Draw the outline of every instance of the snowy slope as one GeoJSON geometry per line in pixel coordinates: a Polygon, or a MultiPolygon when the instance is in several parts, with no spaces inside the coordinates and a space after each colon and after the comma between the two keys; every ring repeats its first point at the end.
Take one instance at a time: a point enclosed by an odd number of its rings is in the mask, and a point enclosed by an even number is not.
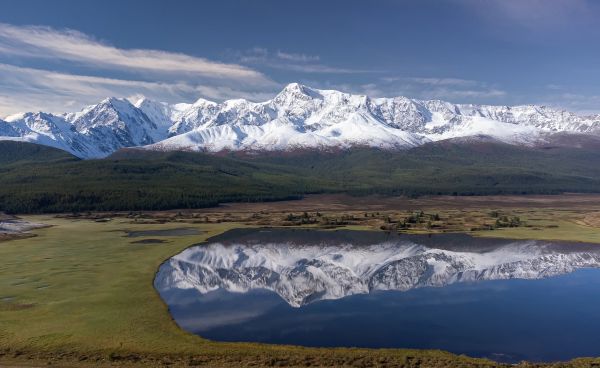
{"type": "Polygon", "coordinates": [[[170,122],[156,122],[128,101],[124,99],[108,98],[96,105],[89,106],[76,113],[63,114],[59,116],[42,112],[34,113],[17,114],[8,117],[6,122],[0,122],[0,140],[8,140],[23,141],[42,144],[62,149],[80,157],[87,158],[104,157],[123,147],[141,146],[153,143],[166,138],[170,122]]]}
{"type": "Polygon", "coordinates": [[[38,112],[13,115],[7,118],[7,123],[0,123],[0,139],[7,140],[23,141],[41,144],[65,150],[70,152],[77,156],[83,157],[87,157],[89,152],[94,150],[94,146],[87,142],[85,138],[76,131],[75,127],[61,116],[38,112]]]}
{"type": "Polygon", "coordinates": [[[600,135],[600,115],[583,116],[542,106],[531,105],[510,107],[506,106],[464,105],[435,100],[425,101],[403,97],[387,98],[372,98],[362,95],[354,95],[333,90],[317,90],[292,82],[271,100],[256,103],[241,99],[230,100],[218,103],[200,99],[192,104],[183,103],[170,105],[142,98],[133,104],[123,99],[110,98],[77,112],[58,116],[44,113],[29,113],[12,116],[0,123],[0,139],[21,140],[43,144],[63,149],[83,158],[106,156],[121,148],[141,146],[153,150],[191,150],[195,151],[244,150],[286,150],[298,148],[316,148],[366,146],[394,149],[414,147],[428,142],[453,138],[485,136],[512,144],[533,144],[544,141],[549,135],[556,133],[570,133],[600,135]]]}
{"type": "Polygon", "coordinates": [[[444,286],[452,283],[516,278],[535,279],[567,273],[579,268],[600,267],[600,250],[567,248],[539,241],[508,241],[491,249],[480,252],[431,248],[410,240],[399,240],[363,246],[355,246],[350,244],[322,245],[276,242],[258,243],[254,242],[225,245],[217,243],[190,248],[175,256],[161,266],[155,280],[155,285],[159,291],[174,289],[195,289],[202,293],[222,288],[232,292],[245,292],[252,289],[267,289],[275,292],[292,306],[297,307],[319,300],[336,299],[355,294],[363,294],[378,290],[394,290],[403,291],[426,286],[444,286]]]}
{"type": "Polygon", "coordinates": [[[95,149],[94,156],[105,156],[121,148],[151,144],[165,137],[166,129],[153,121],[139,109],[132,105],[129,101],[123,99],[109,98],[96,105],[91,106],[75,114],[67,115],[68,119],[76,131],[86,139],[95,149]]]}
{"type": "Polygon", "coordinates": [[[347,147],[359,145],[387,148],[401,148],[412,147],[431,141],[470,136],[489,136],[507,143],[528,144],[543,140],[544,136],[557,132],[566,132],[595,134],[600,133],[600,120],[597,116],[588,118],[544,107],[530,106],[505,107],[498,106],[457,105],[441,101],[420,101],[402,97],[372,99],[367,96],[353,95],[331,90],[316,90],[294,83],[287,86],[274,99],[260,103],[253,103],[243,100],[232,100],[219,104],[201,100],[188,109],[187,114],[175,122],[173,132],[177,135],[148,147],[157,150],[189,150],[218,151],[224,149],[280,150],[301,147],[347,147]]]}

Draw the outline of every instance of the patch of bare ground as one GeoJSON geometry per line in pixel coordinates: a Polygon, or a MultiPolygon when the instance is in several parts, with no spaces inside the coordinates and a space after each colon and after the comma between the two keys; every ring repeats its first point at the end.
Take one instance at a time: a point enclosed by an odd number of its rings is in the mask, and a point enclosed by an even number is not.
{"type": "Polygon", "coordinates": [[[600,211],[596,212],[594,212],[586,214],[580,221],[581,224],[592,227],[600,228],[600,211]]]}

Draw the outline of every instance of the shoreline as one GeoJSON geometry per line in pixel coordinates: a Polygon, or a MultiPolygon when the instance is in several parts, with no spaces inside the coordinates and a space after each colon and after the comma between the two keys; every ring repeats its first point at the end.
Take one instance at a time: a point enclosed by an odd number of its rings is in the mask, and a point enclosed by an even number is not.
{"type": "MultiPolygon", "coordinates": [[[[32,230],[34,237],[0,243],[0,255],[9,265],[4,275],[0,275],[0,288],[19,305],[32,304],[31,308],[12,310],[0,307],[0,336],[0,363],[20,366],[52,364],[56,366],[132,366],[186,366],[237,367],[250,366],[325,366],[438,367],[504,367],[515,366],[438,351],[394,349],[311,348],[249,343],[224,343],[210,341],[185,332],[176,325],[153,285],[155,274],[162,263],[179,252],[233,228],[259,226],[259,222],[284,221],[287,211],[263,213],[255,209],[233,212],[229,206],[226,211],[207,212],[200,210],[179,215],[175,212],[113,216],[105,222],[95,222],[99,218],[59,217],[52,215],[27,215],[21,217],[34,221],[43,219],[55,226],[32,230]],[[196,228],[205,231],[198,235],[160,238],[167,242],[159,244],[132,244],[122,230],[168,229],[183,226],[196,228]],[[58,331],[62,331],[50,340],[40,337],[43,331],[58,331]],[[82,292],[72,280],[80,280],[94,293],[82,292]],[[15,287],[16,279],[20,275],[27,276],[25,284],[15,287]],[[105,322],[95,328],[89,322],[92,317],[105,322]],[[45,255],[31,265],[31,254],[45,255]],[[81,310],[83,314],[65,314],[64,310],[81,310]],[[35,289],[43,283],[50,286],[44,289],[35,289]],[[65,254],[74,261],[62,260],[65,254]],[[52,269],[62,269],[64,273],[57,273],[52,269]],[[80,263],[81,267],[73,267],[73,262],[80,263]],[[91,239],[82,244],[79,239],[91,239]],[[212,222],[204,222],[204,215],[212,222]],[[122,316],[115,321],[114,314],[122,316]]],[[[484,232],[461,231],[471,235],[522,234],[561,231],[564,236],[581,235],[581,229],[591,229],[591,234],[600,237],[600,229],[585,222],[579,222],[582,211],[600,211],[577,195],[578,203],[574,208],[514,208],[510,211],[524,211],[536,223],[560,221],[559,226],[540,231],[525,227],[507,228],[484,232]]],[[[387,216],[404,215],[410,211],[379,210],[379,217],[369,217],[365,224],[345,224],[335,228],[382,231],[378,226],[387,216]]],[[[567,362],[520,364],[529,367],[585,367],[600,363],[600,357],[567,362]]],[[[453,224],[458,219],[472,219],[490,211],[440,208],[440,217],[451,213],[453,224]]],[[[321,215],[339,218],[353,214],[357,218],[366,211],[354,211],[334,203],[321,215]]],[[[319,229],[321,224],[302,224],[298,227],[319,229]]],[[[294,212],[302,217],[301,207],[296,207],[294,212]]]]}

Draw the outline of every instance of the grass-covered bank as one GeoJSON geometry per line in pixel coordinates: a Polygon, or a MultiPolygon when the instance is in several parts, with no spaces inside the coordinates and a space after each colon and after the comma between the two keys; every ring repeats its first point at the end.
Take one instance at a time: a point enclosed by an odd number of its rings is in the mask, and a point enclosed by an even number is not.
{"type": "Polygon", "coordinates": [[[240,224],[184,225],[202,230],[202,235],[163,238],[168,242],[159,244],[131,243],[143,238],[125,238],[123,230],[165,229],[182,227],[182,224],[132,224],[127,219],[117,219],[107,222],[100,222],[34,216],[32,220],[45,222],[54,226],[35,231],[38,237],[2,242],[0,248],[0,362],[50,362],[69,365],[129,364],[158,365],[169,363],[177,365],[238,366],[396,366],[418,361],[427,366],[447,365],[457,363],[461,366],[493,366],[490,362],[462,357],[436,351],[341,349],[314,349],[254,344],[231,344],[211,342],[181,331],[171,319],[165,306],[152,286],[153,277],[161,262],[186,247],[240,224]]]}
{"type": "MultiPolygon", "coordinates": [[[[234,222],[200,224],[169,222],[161,224],[140,224],[126,218],[116,218],[104,223],[90,220],[63,219],[46,216],[30,216],[31,220],[45,222],[55,226],[34,231],[38,237],[0,242],[0,363],[44,365],[48,362],[60,366],[138,365],[143,366],[263,366],[434,367],[491,367],[500,365],[489,361],[456,356],[445,352],[394,349],[380,350],[356,349],[320,349],[245,343],[236,344],[211,342],[182,331],[170,318],[167,309],[152,286],[154,274],[162,261],[190,245],[234,227],[245,226],[234,222]],[[171,229],[191,226],[204,232],[200,235],[165,237],[166,243],[154,244],[131,243],[145,238],[127,238],[123,230],[171,229]]],[[[556,366],[591,366],[600,360],[581,360],[556,366]]]]}

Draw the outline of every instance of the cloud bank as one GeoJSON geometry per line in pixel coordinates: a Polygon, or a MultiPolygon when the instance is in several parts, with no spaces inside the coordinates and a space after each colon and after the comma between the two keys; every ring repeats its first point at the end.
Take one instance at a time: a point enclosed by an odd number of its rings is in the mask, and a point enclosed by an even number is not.
{"type": "Polygon", "coordinates": [[[2,92],[0,100],[0,117],[22,111],[39,110],[58,112],[80,108],[84,105],[95,103],[109,96],[125,97],[135,94],[142,94],[158,100],[171,102],[192,101],[201,96],[216,100],[241,97],[260,100],[280,87],[258,70],[240,64],[219,62],[186,54],[147,49],[123,49],[99,41],[78,31],[70,30],[60,30],[38,26],[17,26],[0,23],[0,88],[2,92]]]}
{"type": "Polygon", "coordinates": [[[271,83],[262,73],[244,66],[210,61],[206,59],[179,53],[145,49],[122,49],[99,42],[84,34],[73,30],[58,31],[48,27],[32,26],[19,27],[0,23],[0,51],[5,55],[12,55],[36,58],[57,59],[75,62],[90,66],[122,70],[145,71],[156,73],[173,73],[177,74],[186,73],[199,76],[220,79],[235,80],[239,82],[260,83],[271,83]]]}

